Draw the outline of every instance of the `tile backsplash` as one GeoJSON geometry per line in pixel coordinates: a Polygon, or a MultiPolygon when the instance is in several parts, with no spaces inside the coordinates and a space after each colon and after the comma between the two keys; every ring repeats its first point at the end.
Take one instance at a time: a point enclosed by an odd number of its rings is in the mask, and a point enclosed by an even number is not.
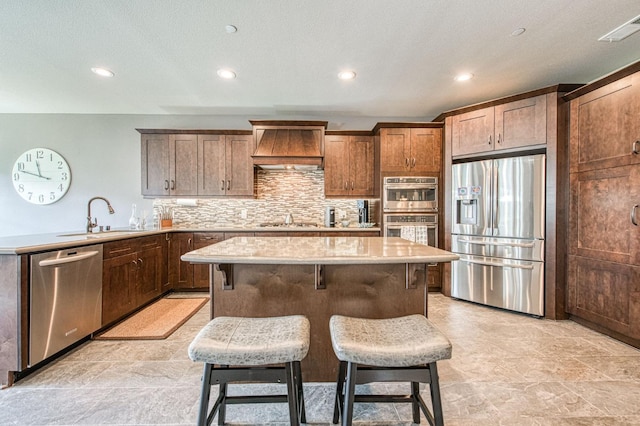
{"type": "MultiPolygon", "coordinates": [[[[303,222],[324,223],[325,208],[332,205],[335,209],[336,221],[340,221],[344,217],[350,219],[352,224],[357,223],[358,213],[355,199],[324,199],[324,171],[269,171],[257,170],[254,185],[255,198],[234,199],[230,198],[206,198],[184,197],[197,200],[197,206],[178,205],[178,199],[154,199],[154,206],[171,207],[174,212],[174,226],[199,227],[210,227],[230,225],[255,225],[265,222],[283,222],[286,214],[291,212],[295,222],[303,222]]],[[[368,199],[370,207],[370,221],[377,222],[379,207],[379,199],[368,199]]]]}

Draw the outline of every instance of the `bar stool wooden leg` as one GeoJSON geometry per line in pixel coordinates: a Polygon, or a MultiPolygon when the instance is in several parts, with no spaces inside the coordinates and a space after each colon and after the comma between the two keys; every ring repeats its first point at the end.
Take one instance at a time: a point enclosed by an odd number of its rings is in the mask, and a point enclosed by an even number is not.
{"type": "Polygon", "coordinates": [[[352,362],[348,362],[347,366],[346,381],[346,386],[344,398],[344,407],[342,415],[342,426],[351,426],[353,414],[355,394],[355,389],[357,370],[357,364],[352,362]]]}
{"type": "Polygon", "coordinates": [[[437,369],[436,362],[429,363],[430,377],[430,390],[432,402],[432,408],[436,426],[444,426],[443,412],[442,407],[438,374],[437,369]]]}
{"type": "Polygon", "coordinates": [[[294,376],[296,387],[296,395],[297,399],[298,409],[300,413],[299,419],[300,423],[306,423],[306,413],[304,397],[303,384],[301,369],[301,362],[297,361],[293,363],[294,371],[294,376]]]}
{"type": "Polygon", "coordinates": [[[413,401],[412,403],[412,407],[413,423],[420,424],[420,406],[419,401],[420,395],[419,382],[411,382],[411,393],[413,401]]]}
{"type": "Polygon", "coordinates": [[[334,410],[332,422],[334,424],[338,424],[340,420],[340,417],[343,413],[344,401],[343,397],[344,393],[344,384],[346,372],[347,363],[342,361],[339,364],[336,391],[336,395],[334,405],[334,410]]]}
{"type": "Polygon", "coordinates": [[[287,396],[289,411],[290,422],[292,426],[299,426],[299,418],[297,389],[297,385],[295,382],[294,370],[291,361],[285,364],[287,384],[287,396]]]}
{"type": "Polygon", "coordinates": [[[203,371],[201,393],[197,423],[200,426],[207,426],[207,421],[208,407],[209,403],[211,387],[210,381],[212,369],[212,365],[205,362],[203,371]]]}

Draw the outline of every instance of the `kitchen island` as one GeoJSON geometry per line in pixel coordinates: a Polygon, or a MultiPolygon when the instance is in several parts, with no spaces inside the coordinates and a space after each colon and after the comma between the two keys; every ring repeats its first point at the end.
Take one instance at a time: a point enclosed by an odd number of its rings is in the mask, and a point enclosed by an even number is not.
{"type": "Polygon", "coordinates": [[[302,367],[304,380],[330,382],[336,379],[338,362],[333,353],[329,335],[329,318],[335,314],[372,318],[385,318],[413,314],[427,315],[427,265],[431,263],[449,262],[459,258],[453,253],[394,237],[236,237],[184,254],[181,259],[192,263],[210,264],[212,271],[210,275],[211,317],[226,316],[252,316],[257,317],[302,314],[307,316],[311,323],[311,347],[302,367]]]}

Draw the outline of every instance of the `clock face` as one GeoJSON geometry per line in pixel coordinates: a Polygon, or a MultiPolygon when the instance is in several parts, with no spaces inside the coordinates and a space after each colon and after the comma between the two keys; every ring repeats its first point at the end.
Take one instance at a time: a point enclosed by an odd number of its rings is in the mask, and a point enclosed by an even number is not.
{"type": "Polygon", "coordinates": [[[51,204],[62,198],[68,190],[71,182],[71,174],[69,166],[65,159],[55,151],[45,148],[33,148],[20,155],[14,164],[12,172],[12,179],[15,190],[22,198],[31,203],[39,205],[51,204]]]}

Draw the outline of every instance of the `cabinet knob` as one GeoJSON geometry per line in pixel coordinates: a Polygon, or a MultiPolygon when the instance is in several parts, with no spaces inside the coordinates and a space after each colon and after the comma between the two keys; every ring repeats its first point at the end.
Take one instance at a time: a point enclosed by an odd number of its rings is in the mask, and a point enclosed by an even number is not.
{"type": "Polygon", "coordinates": [[[501,134],[499,133],[497,137],[496,143],[499,144],[501,144],[501,134]]]}
{"type": "Polygon", "coordinates": [[[231,190],[230,189],[230,182],[232,181],[228,180],[227,181],[227,191],[231,190]]]}
{"type": "Polygon", "coordinates": [[[347,190],[348,190],[348,181],[345,181],[344,184],[344,189],[347,190]]]}
{"type": "Polygon", "coordinates": [[[632,147],[632,153],[637,155],[638,154],[640,153],[639,149],[638,151],[638,147],[640,144],[640,140],[637,140],[633,142],[632,147]]]}
{"type": "Polygon", "coordinates": [[[224,191],[225,185],[225,180],[221,180],[221,191],[224,191]]]}
{"type": "Polygon", "coordinates": [[[170,189],[173,190],[175,190],[175,180],[172,179],[171,181],[171,185],[170,189]]]}
{"type": "Polygon", "coordinates": [[[351,189],[353,192],[354,188],[354,181],[352,181],[351,184],[351,189]]]}
{"type": "Polygon", "coordinates": [[[414,156],[412,159],[412,166],[410,167],[414,168],[416,165],[416,160],[414,156]]]}
{"type": "Polygon", "coordinates": [[[170,186],[169,185],[169,180],[165,180],[164,190],[165,188],[165,190],[169,190],[170,186]]]}
{"type": "Polygon", "coordinates": [[[140,262],[140,266],[141,268],[143,264],[143,260],[142,258],[138,258],[139,264],[140,262]]]}
{"type": "Polygon", "coordinates": [[[488,144],[491,145],[492,143],[492,137],[490,134],[488,137],[488,144]]]}
{"type": "Polygon", "coordinates": [[[632,207],[631,212],[630,218],[633,225],[638,226],[638,224],[636,216],[636,211],[639,205],[637,204],[632,207]]]}
{"type": "Polygon", "coordinates": [[[409,167],[410,161],[409,163],[409,158],[407,158],[409,157],[405,158],[405,166],[408,167],[409,167]]]}

